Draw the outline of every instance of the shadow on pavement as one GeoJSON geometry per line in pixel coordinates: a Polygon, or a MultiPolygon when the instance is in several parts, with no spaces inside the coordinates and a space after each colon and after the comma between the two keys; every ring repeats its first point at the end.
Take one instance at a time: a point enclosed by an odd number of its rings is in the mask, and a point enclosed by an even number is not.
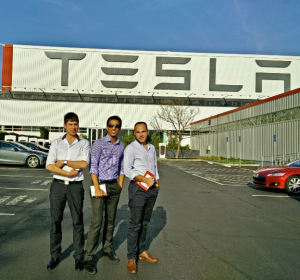
{"type": "MultiPolygon", "coordinates": [[[[119,228],[115,231],[113,247],[116,252],[120,246],[127,238],[127,233],[129,222],[130,217],[130,213],[128,205],[124,204],[118,209],[115,222],[115,228],[119,228]]],[[[166,210],[162,206],[158,206],[153,210],[151,220],[148,226],[147,233],[146,249],[148,250],[152,242],[159,234],[166,224],[167,219],[166,216],[166,210]]],[[[102,222],[101,230],[98,244],[98,250],[99,249],[96,253],[94,257],[94,262],[97,263],[101,259],[103,255],[101,246],[103,233],[104,222],[102,222]]],[[[73,243],[67,249],[62,252],[61,257],[61,261],[65,260],[71,255],[74,250],[73,243]]],[[[88,232],[84,235],[84,239],[87,240],[88,232]]]]}

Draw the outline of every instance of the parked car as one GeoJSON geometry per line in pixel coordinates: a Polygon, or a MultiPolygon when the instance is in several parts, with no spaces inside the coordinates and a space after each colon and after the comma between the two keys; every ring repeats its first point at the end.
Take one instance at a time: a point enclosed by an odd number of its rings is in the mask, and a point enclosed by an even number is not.
{"type": "Polygon", "coordinates": [[[23,142],[17,141],[19,142],[15,142],[21,144],[27,147],[32,150],[35,150],[44,152],[48,153],[49,151],[50,150],[38,144],[29,142],[23,142]]]}
{"type": "Polygon", "coordinates": [[[45,143],[44,146],[45,148],[50,149],[51,144],[49,143],[45,143]]]}
{"type": "Polygon", "coordinates": [[[40,151],[36,151],[32,150],[21,144],[14,142],[10,142],[0,141],[0,163],[13,164],[26,164],[28,167],[35,168],[41,165],[45,165],[47,157],[47,153],[40,151]]]}
{"type": "Polygon", "coordinates": [[[285,189],[289,193],[300,193],[300,159],[299,159],[292,162],[284,164],[280,166],[270,166],[262,167],[256,170],[253,176],[253,184],[263,187],[268,187],[272,188],[285,189]]]}

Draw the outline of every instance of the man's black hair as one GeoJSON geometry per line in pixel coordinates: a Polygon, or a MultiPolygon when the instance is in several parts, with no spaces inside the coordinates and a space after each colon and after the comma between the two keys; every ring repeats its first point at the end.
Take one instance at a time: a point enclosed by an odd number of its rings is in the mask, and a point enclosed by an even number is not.
{"type": "Polygon", "coordinates": [[[64,121],[65,125],[68,121],[75,121],[79,123],[79,119],[77,115],[78,114],[72,113],[74,112],[71,112],[67,113],[64,117],[64,121]]]}
{"type": "Polygon", "coordinates": [[[120,117],[118,116],[112,116],[108,118],[107,123],[107,127],[110,121],[111,120],[115,120],[119,121],[120,127],[122,127],[122,121],[120,117]]]}
{"type": "Polygon", "coordinates": [[[147,130],[148,130],[147,124],[144,122],[137,122],[134,126],[134,131],[136,126],[136,125],[140,124],[144,124],[145,125],[147,130]]]}

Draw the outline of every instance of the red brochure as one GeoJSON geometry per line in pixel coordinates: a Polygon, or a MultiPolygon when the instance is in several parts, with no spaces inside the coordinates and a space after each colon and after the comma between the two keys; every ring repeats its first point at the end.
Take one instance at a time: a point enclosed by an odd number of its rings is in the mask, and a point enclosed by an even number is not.
{"type": "MultiPolygon", "coordinates": [[[[146,191],[148,191],[149,187],[148,185],[147,187],[147,184],[143,182],[138,182],[138,185],[146,191]]],[[[153,175],[150,171],[149,173],[148,169],[144,175],[144,177],[148,178],[151,177],[155,177],[155,175],[153,175]]]]}

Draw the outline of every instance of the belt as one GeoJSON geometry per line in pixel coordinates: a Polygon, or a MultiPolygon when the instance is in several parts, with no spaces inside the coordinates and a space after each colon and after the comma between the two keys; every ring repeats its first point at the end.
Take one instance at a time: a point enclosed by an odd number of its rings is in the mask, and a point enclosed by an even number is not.
{"type": "MultiPolygon", "coordinates": [[[[131,180],[130,183],[140,184],[139,183],[140,181],[131,180]]],[[[148,188],[150,189],[155,187],[155,183],[150,187],[148,188]]]]}
{"type": "Polygon", "coordinates": [[[54,178],[54,182],[55,181],[62,184],[66,185],[73,184],[78,184],[83,182],[81,181],[74,181],[62,180],[54,178]]]}
{"type": "Polygon", "coordinates": [[[112,179],[114,180],[99,180],[99,183],[105,183],[110,184],[118,182],[117,181],[117,179],[112,179]]]}

